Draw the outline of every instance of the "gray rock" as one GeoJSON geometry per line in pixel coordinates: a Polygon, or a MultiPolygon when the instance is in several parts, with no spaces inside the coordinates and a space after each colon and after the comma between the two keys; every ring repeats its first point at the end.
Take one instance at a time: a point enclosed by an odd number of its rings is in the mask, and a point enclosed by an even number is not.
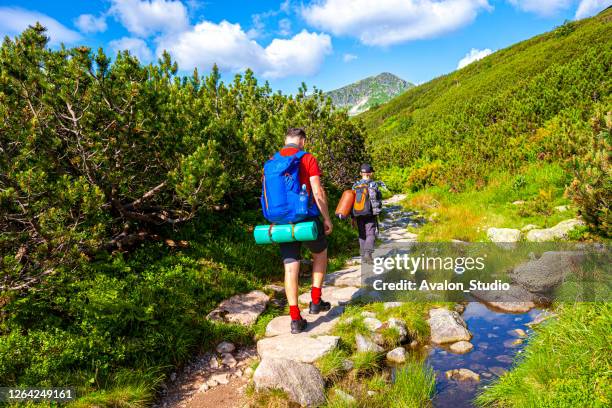
{"type": "Polygon", "coordinates": [[[396,364],[404,363],[406,360],[406,350],[402,347],[398,347],[388,352],[386,355],[387,360],[393,363],[398,363],[396,364]]]}
{"type": "Polygon", "coordinates": [[[499,243],[512,243],[520,241],[521,232],[520,230],[507,228],[489,228],[487,231],[487,236],[492,242],[499,243]]]}
{"type": "MultiPolygon", "coordinates": [[[[329,311],[315,315],[309,314],[308,309],[302,310],[302,316],[308,323],[306,330],[298,335],[303,336],[322,335],[329,334],[337,323],[344,310],[344,306],[335,306],[329,311]]],[[[286,334],[290,334],[291,317],[287,315],[279,316],[271,320],[266,327],[265,337],[269,337],[286,334]]]]}
{"type": "Polygon", "coordinates": [[[404,302],[384,302],[383,306],[385,310],[402,306],[404,302]]]}
{"type": "Polygon", "coordinates": [[[354,362],[352,360],[348,359],[344,359],[342,362],[342,368],[344,371],[348,371],[352,370],[354,366],[354,362]]]}
{"type": "Polygon", "coordinates": [[[507,370],[501,367],[495,366],[489,368],[489,371],[495,375],[499,377],[500,377],[507,372],[507,370]]]}
{"type": "Polygon", "coordinates": [[[534,301],[537,298],[531,293],[519,285],[511,285],[510,290],[506,291],[501,290],[497,291],[490,290],[486,291],[471,291],[471,294],[486,304],[495,309],[510,313],[524,313],[535,307],[534,301]]]}
{"type": "Polygon", "coordinates": [[[335,389],[334,392],[335,395],[346,404],[350,406],[351,405],[356,403],[356,398],[351,395],[339,389],[335,389]]]}
{"type": "Polygon", "coordinates": [[[219,363],[216,357],[214,356],[212,356],[209,361],[208,365],[210,369],[215,370],[219,368],[219,363]]]}
{"type": "Polygon", "coordinates": [[[237,362],[233,355],[229,353],[224,353],[222,356],[222,364],[227,366],[230,367],[235,367],[237,364],[237,362]]]}
{"type": "Polygon", "coordinates": [[[363,321],[366,326],[369,330],[374,331],[378,330],[382,325],[381,321],[375,318],[371,317],[366,317],[363,321]]]}
{"type": "Polygon", "coordinates": [[[226,353],[230,353],[234,351],[235,349],[235,345],[230,342],[224,341],[220,343],[216,346],[216,351],[221,354],[226,353]]]}
{"type": "Polygon", "coordinates": [[[450,347],[450,351],[457,354],[463,354],[468,352],[472,350],[474,348],[473,347],[472,343],[465,341],[459,341],[461,342],[452,343],[450,347]]]}
{"type": "Polygon", "coordinates": [[[376,352],[381,352],[385,350],[370,339],[360,334],[356,334],[355,336],[357,352],[367,352],[371,351],[376,352]]]}
{"type": "Polygon", "coordinates": [[[256,290],[245,294],[236,295],[223,301],[217,308],[210,312],[206,317],[210,320],[214,320],[229,323],[235,323],[247,326],[254,324],[258,317],[265,309],[269,301],[269,296],[260,290],[256,290]]]}
{"type": "Polygon", "coordinates": [[[361,311],[361,316],[364,317],[376,318],[376,313],[369,311],[363,311],[362,313],[361,311]]]}
{"type": "Polygon", "coordinates": [[[568,274],[570,274],[575,267],[583,262],[585,257],[584,252],[578,251],[549,251],[543,253],[539,259],[529,261],[514,268],[509,275],[512,280],[531,292],[548,292],[561,284],[568,274]]]}
{"type": "Polygon", "coordinates": [[[562,205],[554,207],[555,210],[559,212],[564,212],[569,210],[570,209],[570,205],[562,205]]]}
{"type": "Polygon", "coordinates": [[[271,358],[263,358],[253,376],[254,385],[257,390],[278,389],[283,390],[291,400],[303,406],[319,406],[324,404],[326,400],[324,391],[325,383],[318,369],[311,365],[298,362],[292,360],[271,358]]]}
{"type": "Polygon", "coordinates": [[[582,220],[574,219],[569,219],[564,221],[563,221],[552,227],[547,229],[533,229],[528,232],[526,236],[527,241],[536,242],[541,242],[568,239],[568,233],[577,227],[585,225],[582,220]]]}
{"type": "Polygon", "coordinates": [[[257,352],[262,359],[267,358],[282,358],[307,363],[312,363],[338,346],[339,337],[326,335],[317,337],[299,336],[288,334],[265,338],[257,342],[257,352]]]}
{"type": "Polygon", "coordinates": [[[456,312],[441,308],[437,308],[429,310],[429,317],[428,322],[430,327],[431,337],[431,341],[438,344],[455,342],[464,340],[468,342],[471,338],[471,334],[467,329],[467,325],[460,315],[456,312]]]}
{"type": "Polygon", "coordinates": [[[480,381],[480,376],[476,373],[471,370],[464,368],[449,370],[445,373],[447,378],[459,381],[474,381],[476,382],[480,381]]]}
{"type": "Polygon", "coordinates": [[[527,232],[536,229],[542,229],[538,226],[533,224],[528,224],[521,228],[522,233],[523,232],[527,232]]]}
{"type": "Polygon", "coordinates": [[[229,383],[228,374],[226,373],[221,373],[219,374],[215,374],[210,377],[209,382],[211,383],[215,383],[219,384],[224,385],[229,383]]]}
{"type": "Polygon", "coordinates": [[[408,339],[408,332],[406,324],[404,320],[396,318],[391,318],[385,323],[387,324],[389,328],[395,328],[398,333],[399,337],[398,339],[400,343],[406,342],[408,339]]]}
{"type": "Polygon", "coordinates": [[[350,286],[357,287],[362,286],[362,276],[360,267],[351,267],[345,269],[334,272],[326,275],[324,282],[326,285],[341,286],[350,286]]]}
{"type": "MultiPolygon", "coordinates": [[[[324,286],[322,290],[322,298],[331,303],[332,306],[336,306],[346,304],[358,298],[361,293],[359,288],[350,286],[346,287],[324,286]]],[[[309,292],[306,292],[299,296],[298,301],[303,304],[308,304],[311,300],[311,296],[309,292]]]]}
{"type": "Polygon", "coordinates": [[[517,200],[511,203],[514,205],[521,205],[525,204],[525,201],[523,200],[517,200]]]}
{"type": "Polygon", "coordinates": [[[532,327],[536,326],[553,317],[556,317],[556,314],[545,310],[540,313],[530,322],[526,324],[528,327],[532,327]]]}

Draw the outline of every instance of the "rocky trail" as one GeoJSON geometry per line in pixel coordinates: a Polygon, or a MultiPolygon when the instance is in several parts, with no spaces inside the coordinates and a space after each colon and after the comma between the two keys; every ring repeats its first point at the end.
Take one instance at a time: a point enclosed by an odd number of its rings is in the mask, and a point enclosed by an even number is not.
{"type": "MultiPolygon", "coordinates": [[[[278,316],[267,324],[264,337],[258,341],[255,347],[236,349],[233,344],[224,342],[218,345],[217,350],[198,357],[178,374],[173,374],[167,383],[157,407],[203,408],[211,407],[218,408],[248,406],[247,388],[251,377],[256,390],[282,389],[292,401],[304,406],[317,406],[325,403],[325,383],[319,371],[313,363],[338,346],[339,337],[332,335],[332,330],[341,318],[346,306],[364,294],[359,258],[353,258],[344,269],[328,274],[323,289],[323,298],[332,303],[332,309],[326,313],[310,315],[306,306],[301,310],[308,323],[308,330],[298,335],[290,334],[289,316],[278,316]],[[256,370],[250,366],[258,362],[256,370]]],[[[512,356],[507,355],[500,361],[498,355],[487,355],[487,349],[502,353],[490,344],[494,339],[489,335],[505,327],[505,342],[516,354],[528,329],[518,328],[533,318],[535,313],[527,314],[536,304],[517,300],[510,305],[489,298],[480,301],[503,309],[496,312],[483,306],[479,308],[467,306],[478,333],[463,319],[464,304],[453,310],[438,308],[429,310],[429,324],[431,332],[431,344],[425,346],[430,354],[431,364],[436,371],[438,389],[444,396],[436,406],[470,407],[468,399],[472,398],[481,379],[490,379],[500,375],[512,365],[512,356]],[[444,401],[453,401],[456,389],[464,398],[458,403],[447,405],[444,401]],[[520,320],[507,312],[522,313],[520,320]],[[501,317],[505,325],[495,323],[501,317]]],[[[380,223],[380,249],[394,244],[416,242],[417,235],[406,230],[408,226],[418,227],[423,221],[414,213],[406,212],[400,204],[405,195],[396,195],[384,201],[386,217],[380,223]]],[[[210,319],[252,326],[271,300],[262,290],[248,293],[237,295],[223,302],[208,315],[210,319]]],[[[376,342],[376,331],[382,327],[396,327],[400,336],[406,335],[406,322],[391,318],[383,323],[374,316],[366,316],[364,322],[371,330],[371,336],[356,336],[357,351],[387,352],[387,360],[396,363],[405,361],[407,348],[401,347],[386,351],[376,342]]],[[[299,297],[300,304],[307,305],[311,294],[305,293],[299,297]]],[[[277,294],[276,299],[284,296],[282,287],[269,285],[277,294]]],[[[386,302],[385,308],[398,307],[402,302],[386,302]]],[[[408,350],[418,345],[408,344],[408,350]]]]}

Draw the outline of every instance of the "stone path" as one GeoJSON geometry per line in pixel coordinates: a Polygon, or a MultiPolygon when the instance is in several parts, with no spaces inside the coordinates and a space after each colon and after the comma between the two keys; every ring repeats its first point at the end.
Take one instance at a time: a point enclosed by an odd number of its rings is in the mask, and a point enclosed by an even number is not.
{"type": "MultiPolygon", "coordinates": [[[[278,316],[268,323],[264,338],[258,341],[256,349],[260,362],[254,373],[247,365],[253,355],[247,359],[234,358],[230,352],[209,356],[198,382],[191,386],[188,397],[165,401],[161,405],[165,407],[209,407],[222,408],[228,405],[219,398],[219,388],[225,388],[235,394],[237,389],[244,390],[246,379],[253,375],[256,389],[262,390],[281,386],[292,400],[303,405],[317,405],[325,402],[324,383],[318,370],[313,363],[337,346],[340,337],[329,335],[345,309],[344,305],[351,303],[363,295],[361,268],[359,258],[353,258],[344,269],[327,275],[322,290],[323,298],[334,305],[329,312],[311,316],[306,309],[302,311],[304,318],[309,322],[308,329],[299,335],[290,334],[290,316],[278,316]],[[227,363],[239,368],[226,367],[227,363]]],[[[381,243],[376,250],[384,251],[393,248],[392,244],[416,242],[417,235],[406,231],[407,226],[418,226],[425,222],[414,213],[404,211],[400,203],[406,195],[396,195],[384,201],[385,217],[379,224],[379,238],[381,243]]],[[[209,319],[246,325],[253,325],[270,300],[264,292],[254,291],[246,294],[237,295],[223,302],[209,315],[209,319]]],[[[450,341],[466,341],[471,337],[459,315],[453,312],[450,316],[456,325],[455,330],[461,332],[450,341]]],[[[306,307],[310,300],[310,292],[299,295],[299,302],[306,307]]],[[[401,360],[403,350],[395,350],[388,358],[401,360]]],[[[386,302],[384,308],[400,306],[401,302],[386,302]]],[[[243,393],[233,401],[242,406],[243,393]]]]}

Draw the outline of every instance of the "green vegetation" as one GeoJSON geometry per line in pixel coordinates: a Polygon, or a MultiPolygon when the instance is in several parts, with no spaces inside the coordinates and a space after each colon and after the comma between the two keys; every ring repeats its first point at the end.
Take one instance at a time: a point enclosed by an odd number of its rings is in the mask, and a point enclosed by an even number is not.
{"type": "Polygon", "coordinates": [[[404,204],[409,208],[418,210],[429,221],[418,229],[419,240],[426,242],[433,241],[446,241],[456,239],[474,242],[487,240],[486,231],[488,227],[511,228],[521,228],[529,224],[545,228],[553,226],[561,221],[575,216],[576,208],[571,206],[567,211],[555,211],[554,206],[567,205],[569,201],[564,194],[566,185],[571,181],[571,177],[560,165],[553,163],[535,163],[526,165],[515,173],[500,171],[491,173],[491,182],[481,188],[471,185],[461,192],[453,192],[442,186],[428,187],[410,195],[404,204]]]}
{"type": "Polygon", "coordinates": [[[577,303],[575,304],[562,304],[557,308],[558,318],[538,329],[536,335],[529,342],[524,351],[522,361],[511,371],[504,375],[478,397],[477,401],[480,406],[509,407],[603,407],[612,405],[612,393],[610,386],[612,379],[612,358],[610,354],[611,342],[609,332],[612,325],[612,305],[608,303],[577,303]]]}
{"type": "Polygon", "coordinates": [[[603,118],[612,110],[612,75],[610,71],[612,56],[612,10],[606,10],[593,18],[568,23],[557,29],[499,51],[464,68],[409,90],[385,104],[361,115],[368,132],[367,143],[377,166],[383,168],[379,175],[396,191],[419,191],[433,186],[452,192],[479,190],[490,184],[495,184],[500,173],[510,176],[519,175],[531,166],[560,165],[568,174],[575,171],[577,182],[572,196],[593,228],[604,235],[610,235],[608,207],[611,200],[611,176],[609,151],[610,121],[603,118]],[[594,146],[594,131],[602,141],[594,146]]]}
{"type": "MultiPolygon", "coordinates": [[[[363,130],[345,115],[319,103],[324,97],[306,98],[302,88],[294,98],[271,92],[269,85],[259,85],[250,70],[224,85],[216,69],[207,77],[178,78],[176,65],[165,54],[158,64],[144,66],[125,52],[112,61],[100,50],[95,54],[85,47],[49,50],[43,27],[36,25],[14,40],[6,38],[0,48],[0,248],[0,268],[3,278],[0,289],[0,384],[15,386],[76,386],[83,406],[142,406],[153,400],[156,388],[170,371],[222,339],[241,344],[250,343],[264,326],[263,321],[252,328],[208,322],[204,316],[225,298],[279,279],[282,269],[276,247],[255,246],[250,231],[253,225],[263,222],[258,206],[261,165],[281,144],[288,126],[304,126],[309,136],[307,148],[319,157],[331,195],[353,179],[352,171],[363,159],[363,130]]],[[[329,243],[333,266],[343,263],[355,244],[355,234],[346,223],[339,223],[329,243]]],[[[271,307],[263,320],[281,312],[271,307]]]]}

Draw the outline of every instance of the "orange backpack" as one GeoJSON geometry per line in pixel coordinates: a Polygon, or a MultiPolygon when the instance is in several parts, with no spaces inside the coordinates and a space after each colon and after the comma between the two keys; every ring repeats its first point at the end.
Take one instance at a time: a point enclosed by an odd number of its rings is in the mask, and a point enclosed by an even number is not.
{"type": "Polygon", "coordinates": [[[353,189],[355,192],[355,200],[353,206],[353,215],[357,216],[370,215],[372,214],[371,204],[369,196],[369,188],[368,183],[363,183],[353,187],[353,189]]]}

